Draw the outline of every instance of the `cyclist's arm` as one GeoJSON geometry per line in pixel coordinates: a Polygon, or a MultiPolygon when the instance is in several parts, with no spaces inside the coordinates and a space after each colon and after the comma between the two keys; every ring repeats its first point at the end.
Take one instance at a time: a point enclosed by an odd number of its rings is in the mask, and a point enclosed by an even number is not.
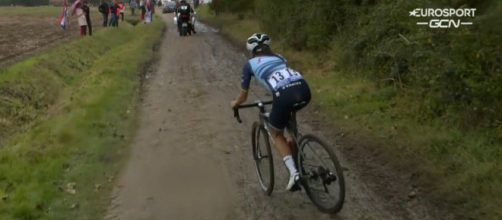
{"type": "Polygon", "coordinates": [[[234,108],[245,102],[247,100],[248,92],[250,85],[250,81],[253,74],[251,67],[251,66],[248,61],[244,67],[243,70],[241,84],[241,90],[236,100],[232,101],[231,105],[234,108]]]}
{"type": "Polygon", "coordinates": [[[240,104],[244,103],[247,99],[248,91],[246,90],[241,90],[240,94],[239,95],[236,100],[232,101],[231,103],[231,107],[234,108],[238,107],[240,104]]]}

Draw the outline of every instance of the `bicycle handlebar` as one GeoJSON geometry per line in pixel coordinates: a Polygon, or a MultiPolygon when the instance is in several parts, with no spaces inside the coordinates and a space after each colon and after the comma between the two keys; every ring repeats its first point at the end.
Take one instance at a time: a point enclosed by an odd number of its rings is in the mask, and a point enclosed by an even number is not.
{"type": "Polygon", "coordinates": [[[271,104],[273,103],[273,101],[269,101],[261,102],[263,101],[258,101],[252,104],[239,105],[237,108],[233,108],[234,112],[234,116],[239,123],[242,123],[242,121],[239,114],[239,109],[244,108],[258,107],[271,104]]]}
{"type": "Polygon", "coordinates": [[[239,110],[238,112],[239,108],[233,108],[234,112],[234,116],[239,123],[242,123],[242,121],[240,117],[239,112],[239,110]]]}

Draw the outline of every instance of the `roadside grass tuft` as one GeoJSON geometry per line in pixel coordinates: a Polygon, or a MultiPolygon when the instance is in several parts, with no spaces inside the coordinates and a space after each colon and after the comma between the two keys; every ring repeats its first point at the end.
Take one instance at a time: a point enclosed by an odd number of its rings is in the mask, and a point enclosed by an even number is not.
{"type": "Polygon", "coordinates": [[[46,53],[16,64],[0,73],[0,102],[4,100],[0,108],[0,118],[8,118],[11,125],[1,125],[2,145],[0,149],[0,219],[101,219],[108,206],[110,193],[118,171],[128,151],[127,147],[135,131],[135,107],[138,100],[140,82],[141,78],[139,73],[153,56],[153,46],[160,38],[164,23],[157,21],[149,25],[138,25],[134,27],[125,23],[118,28],[100,30],[91,38],[82,38],[56,48],[46,53]]]}

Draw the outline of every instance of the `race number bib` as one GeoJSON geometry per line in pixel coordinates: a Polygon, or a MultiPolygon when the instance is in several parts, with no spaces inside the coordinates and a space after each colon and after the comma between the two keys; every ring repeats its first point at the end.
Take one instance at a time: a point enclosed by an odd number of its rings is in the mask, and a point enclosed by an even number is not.
{"type": "Polygon", "coordinates": [[[275,71],[271,74],[270,75],[267,80],[270,85],[275,89],[278,87],[286,85],[291,82],[302,78],[301,74],[298,72],[290,68],[284,68],[284,69],[276,71],[275,71]]]}

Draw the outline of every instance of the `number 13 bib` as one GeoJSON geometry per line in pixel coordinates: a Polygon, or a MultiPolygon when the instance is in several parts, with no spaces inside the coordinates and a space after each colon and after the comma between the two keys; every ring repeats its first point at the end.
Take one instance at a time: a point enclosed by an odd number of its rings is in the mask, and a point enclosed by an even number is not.
{"type": "Polygon", "coordinates": [[[284,86],[296,80],[302,79],[302,77],[300,73],[290,68],[285,68],[274,72],[268,76],[267,81],[271,86],[274,90],[275,90],[280,87],[284,86]]]}

